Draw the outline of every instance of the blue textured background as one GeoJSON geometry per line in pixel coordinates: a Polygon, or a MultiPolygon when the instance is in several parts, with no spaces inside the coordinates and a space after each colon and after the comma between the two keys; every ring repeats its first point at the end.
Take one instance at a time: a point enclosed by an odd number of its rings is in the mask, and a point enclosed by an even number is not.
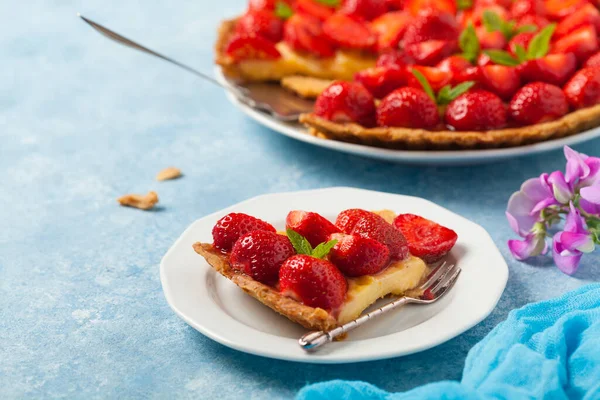
{"type": "MultiPolygon", "coordinates": [[[[512,235],[503,214],[508,197],[524,179],[548,170],[563,168],[563,155],[559,151],[494,165],[458,168],[419,168],[394,165],[331,152],[283,137],[254,124],[228,103],[222,92],[173,67],[119,46],[98,35],[75,17],[76,11],[181,60],[210,71],[215,28],[219,19],[241,12],[244,0],[197,1],[118,0],[4,2],[0,2],[0,61],[2,76],[0,83],[0,397],[98,397],[289,398],[304,384],[333,378],[362,379],[395,392],[440,379],[459,379],[466,352],[513,309],[531,301],[553,297],[600,277],[599,256],[587,256],[578,275],[571,277],[562,274],[545,258],[526,265],[511,260],[504,243],[512,235]],[[159,280],[159,260],[180,233],[196,218],[258,194],[341,185],[353,186],[426,197],[485,226],[509,261],[511,277],[498,307],[483,323],[442,346],[416,355],[373,363],[335,366],[312,366],[270,360],[235,352],[204,337],[173,315],[163,296],[159,280]],[[115,199],[123,193],[158,190],[161,208],[151,213],[117,206],[115,199]],[[184,170],[185,178],[160,184],[153,179],[159,170],[172,164],[184,170]]],[[[577,147],[581,151],[600,156],[599,140],[577,147]]]]}

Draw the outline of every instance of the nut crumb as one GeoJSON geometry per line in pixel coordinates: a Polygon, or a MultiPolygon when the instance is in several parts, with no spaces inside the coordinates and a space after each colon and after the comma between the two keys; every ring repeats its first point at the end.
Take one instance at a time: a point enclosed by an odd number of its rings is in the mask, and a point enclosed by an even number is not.
{"type": "Polygon", "coordinates": [[[157,174],[156,179],[159,181],[163,181],[167,180],[176,179],[182,176],[181,170],[175,167],[169,167],[164,169],[157,174]]]}
{"type": "Polygon", "coordinates": [[[157,193],[153,191],[149,191],[146,195],[130,194],[125,195],[119,198],[118,201],[122,206],[127,206],[136,208],[144,210],[149,210],[153,208],[159,201],[157,193]]]}

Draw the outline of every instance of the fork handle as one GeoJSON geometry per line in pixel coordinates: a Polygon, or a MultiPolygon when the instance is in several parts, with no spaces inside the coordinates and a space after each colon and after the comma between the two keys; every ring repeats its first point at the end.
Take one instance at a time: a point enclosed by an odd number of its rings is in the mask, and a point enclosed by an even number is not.
{"type": "Polygon", "coordinates": [[[401,297],[373,311],[363,315],[358,318],[346,323],[327,332],[323,331],[312,331],[302,336],[299,340],[299,344],[305,351],[309,352],[314,351],[323,345],[330,342],[335,338],[360,326],[372,319],[409,303],[410,299],[406,297],[401,297]]]}

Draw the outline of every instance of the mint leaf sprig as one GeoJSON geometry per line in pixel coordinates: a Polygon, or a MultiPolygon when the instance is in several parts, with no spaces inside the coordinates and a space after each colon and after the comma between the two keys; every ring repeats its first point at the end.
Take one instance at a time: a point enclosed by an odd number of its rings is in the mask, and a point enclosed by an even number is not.
{"type": "Polygon", "coordinates": [[[336,245],[338,241],[334,239],[327,242],[321,243],[314,248],[310,244],[307,239],[298,233],[291,229],[287,229],[286,233],[292,244],[297,253],[297,254],[306,255],[321,259],[328,255],[332,248],[336,245]]]}
{"type": "Polygon", "coordinates": [[[419,82],[423,88],[423,89],[434,102],[436,104],[442,106],[449,104],[450,102],[466,92],[475,85],[475,81],[467,81],[459,84],[453,87],[450,85],[446,85],[439,90],[437,96],[427,79],[421,72],[416,69],[412,69],[412,73],[419,82]]]}
{"type": "Polygon", "coordinates": [[[507,41],[509,41],[515,36],[520,33],[527,32],[534,32],[537,30],[537,26],[532,24],[527,24],[517,27],[515,21],[504,21],[496,12],[489,10],[485,10],[482,16],[482,22],[488,32],[500,31],[507,41]]]}
{"type": "Polygon", "coordinates": [[[286,2],[282,1],[278,1],[275,6],[275,8],[274,12],[277,17],[281,19],[286,20],[290,18],[294,13],[292,9],[286,2]]]}
{"type": "Polygon", "coordinates": [[[556,24],[550,24],[544,28],[533,37],[526,50],[522,45],[515,45],[515,51],[516,57],[506,51],[493,49],[483,51],[488,55],[493,62],[497,64],[509,66],[516,66],[526,61],[534,60],[546,56],[550,48],[550,42],[553,34],[556,28],[556,24]]]}
{"type": "Polygon", "coordinates": [[[461,56],[471,63],[474,64],[479,56],[481,51],[480,43],[473,25],[469,24],[461,33],[459,37],[459,47],[462,52],[461,56]]]}

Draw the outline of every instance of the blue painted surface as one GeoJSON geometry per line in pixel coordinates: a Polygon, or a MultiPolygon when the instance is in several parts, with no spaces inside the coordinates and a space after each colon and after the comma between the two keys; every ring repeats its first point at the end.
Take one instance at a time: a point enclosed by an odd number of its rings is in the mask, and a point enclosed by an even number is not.
{"type": "MultiPolygon", "coordinates": [[[[329,379],[362,379],[396,392],[441,379],[459,379],[467,351],[515,308],[532,301],[553,297],[600,278],[599,255],[586,256],[577,275],[569,278],[553,267],[550,259],[538,259],[527,265],[511,260],[504,242],[512,236],[503,214],[508,196],[527,178],[565,165],[560,151],[488,166],[452,168],[419,168],[394,165],[331,152],[285,138],[253,123],[228,103],[222,92],[173,67],[119,46],[99,36],[75,17],[76,10],[152,47],[205,70],[212,69],[212,45],[218,20],[244,9],[243,0],[161,2],[134,0],[0,2],[0,51],[2,77],[0,81],[0,299],[0,397],[92,397],[289,398],[304,384],[329,379]],[[205,338],[174,316],[163,297],[159,279],[159,260],[180,233],[195,219],[257,194],[343,185],[425,197],[486,227],[508,260],[511,273],[507,288],[494,313],[481,324],[444,345],[417,355],[372,363],[336,366],[312,366],[269,360],[236,352],[205,338]],[[119,207],[114,200],[124,193],[157,190],[162,206],[152,213],[119,207]],[[172,164],[184,170],[185,178],[160,184],[153,179],[159,170],[172,164]]],[[[576,147],[580,151],[600,156],[600,140],[576,147]]]]}

